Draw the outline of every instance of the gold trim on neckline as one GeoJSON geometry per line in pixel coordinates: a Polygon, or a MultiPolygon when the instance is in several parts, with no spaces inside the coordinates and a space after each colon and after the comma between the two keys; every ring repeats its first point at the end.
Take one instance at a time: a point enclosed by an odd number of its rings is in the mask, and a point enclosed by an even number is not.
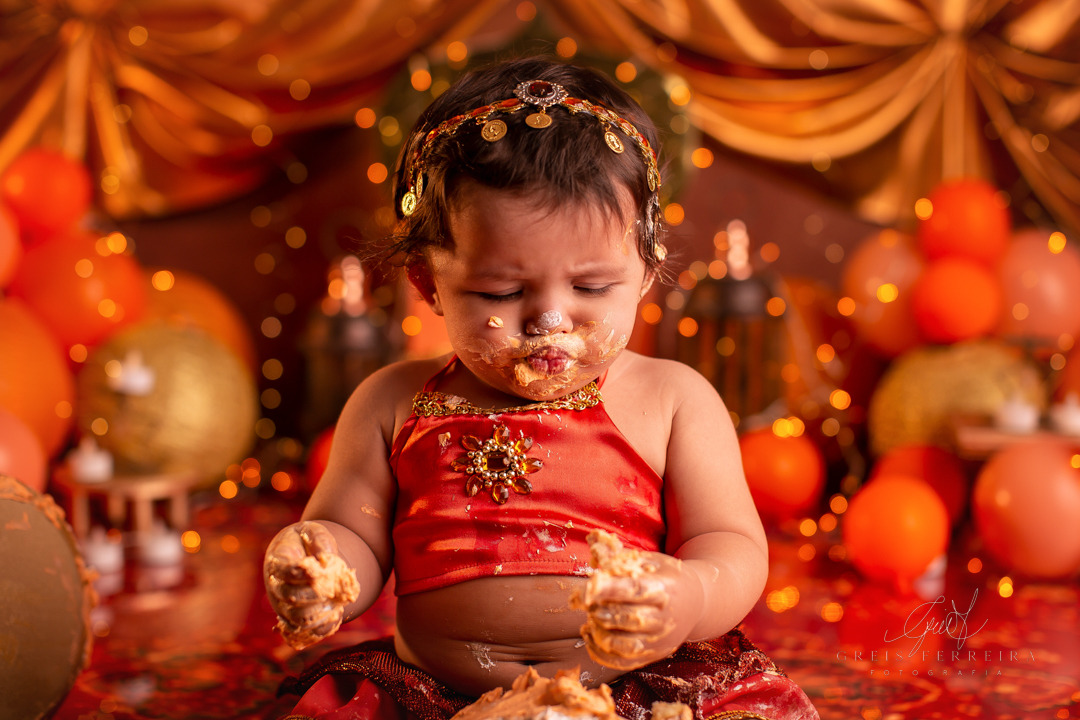
{"type": "Polygon", "coordinates": [[[455,415],[485,415],[513,413],[571,410],[583,410],[597,405],[603,402],[602,396],[596,382],[592,381],[577,391],[557,399],[504,408],[481,408],[460,397],[436,391],[421,391],[414,396],[413,405],[413,413],[420,417],[437,417],[455,415]]]}

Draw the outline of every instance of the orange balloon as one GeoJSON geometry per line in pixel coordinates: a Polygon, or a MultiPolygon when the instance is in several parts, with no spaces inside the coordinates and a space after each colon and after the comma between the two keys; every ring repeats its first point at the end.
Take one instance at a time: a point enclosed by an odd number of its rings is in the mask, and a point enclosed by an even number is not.
{"type": "Polygon", "coordinates": [[[914,580],[924,573],[932,561],[946,550],[949,532],[949,521],[945,506],[938,494],[924,481],[903,475],[881,475],[860,489],[851,500],[842,521],[842,536],[853,564],[867,577],[891,582],[904,591],[910,591],[914,580]]]}
{"type": "Polygon", "coordinates": [[[843,268],[841,286],[843,294],[855,301],[855,310],[851,317],[862,339],[872,348],[887,357],[895,357],[913,348],[922,342],[911,308],[911,290],[922,273],[924,262],[912,239],[893,230],[887,229],[864,240],[853,252],[843,268]]]}
{"type": "Polygon", "coordinates": [[[234,351],[247,368],[255,370],[257,365],[257,356],[253,339],[247,322],[229,299],[211,283],[194,274],[177,270],[148,271],[150,280],[147,292],[147,303],[144,320],[162,320],[169,323],[196,327],[203,330],[234,351]]]}
{"type": "Polygon", "coordinates": [[[960,258],[944,258],[929,264],[912,290],[912,309],[916,323],[924,337],[934,342],[948,343],[985,336],[998,325],[1002,305],[1000,284],[992,272],[976,262],[960,258]]]}
{"type": "Polygon", "coordinates": [[[132,255],[111,253],[97,233],[77,229],[51,237],[28,248],[17,276],[10,289],[12,295],[23,298],[39,317],[45,322],[65,348],[76,344],[95,345],[123,327],[139,319],[145,309],[146,299],[145,281],[140,267],[132,255]]]}
{"type": "Polygon", "coordinates": [[[757,509],[763,516],[778,520],[790,518],[813,509],[820,500],[825,480],[823,453],[812,440],[804,435],[780,437],[770,427],[748,431],[740,436],[739,442],[745,476],[757,509]]]}
{"type": "Polygon", "coordinates": [[[49,457],[57,452],[67,436],[73,421],[74,380],[64,352],[42,321],[20,300],[13,298],[0,298],[0,405],[20,418],[36,434],[49,457]]]}
{"type": "Polygon", "coordinates": [[[23,255],[23,245],[20,237],[17,220],[12,212],[2,204],[0,204],[0,289],[5,288],[12,280],[17,270],[23,255]]]}
{"type": "Polygon", "coordinates": [[[44,492],[47,481],[47,459],[41,442],[31,429],[14,413],[0,407],[0,474],[13,477],[37,492],[44,492]]]}
{"type": "Polygon", "coordinates": [[[32,148],[17,156],[0,177],[0,197],[14,212],[27,234],[44,236],[70,227],[86,213],[91,203],[92,187],[89,173],[85,166],[56,151],[43,148],[32,148]]]}
{"type": "Polygon", "coordinates": [[[965,178],[941,183],[927,196],[933,206],[931,214],[919,223],[918,240],[923,253],[931,260],[948,257],[964,258],[989,267],[996,266],[1007,248],[1011,233],[1011,219],[1006,205],[1000,201],[997,189],[985,180],[974,178],[965,178]]]}
{"type": "Polygon", "coordinates": [[[1065,245],[1063,234],[1060,245],[1051,243],[1051,231],[1031,228],[1017,233],[1003,258],[999,271],[1003,294],[1003,312],[998,334],[1005,338],[1030,340],[1056,350],[1060,336],[1080,337],[1080,253],[1065,245]]]}
{"type": "Polygon", "coordinates": [[[967,506],[968,496],[968,479],[962,463],[955,455],[940,447],[922,444],[908,444],[894,447],[882,455],[874,465],[869,480],[881,476],[902,475],[923,480],[935,491],[944,503],[951,525],[955,524],[967,506]]]}
{"type": "Polygon", "coordinates": [[[1042,438],[1005,447],[990,458],[977,476],[972,501],[974,519],[978,533],[990,555],[1011,571],[1037,578],[1056,578],[1070,576],[1080,569],[1080,471],[1073,465],[1076,452],[1067,442],[1042,438]]]}
{"type": "Polygon", "coordinates": [[[307,460],[305,470],[305,478],[308,490],[313,490],[320,480],[327,467],[335,428],[332,426],[319,433],[312,442],[308,450],[307,460]]]}

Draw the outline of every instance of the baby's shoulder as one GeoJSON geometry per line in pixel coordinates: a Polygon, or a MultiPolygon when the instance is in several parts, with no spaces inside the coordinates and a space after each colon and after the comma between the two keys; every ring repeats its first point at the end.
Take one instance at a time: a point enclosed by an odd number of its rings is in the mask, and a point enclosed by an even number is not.
{"type": "Polygon", "coordinates": [[[622,371],[628,382],[637,387],[648,387],[650,392],[677,398],[689,393],[703,393],[714,394],[715,390],[711,383],[695,369],[684,363],[676,360],[652,357],[629,351],[624,353],[625,361],[622,371]]]}
{"type": "Polygon", "coordinates": [[[426,382],[446,365],[446,358],[397,361],[375,371],[359,384],[352,393],[346,406],[346,412],[373,418],[396,420],[408,415],[415,394],[422,389],[426,382]]]}

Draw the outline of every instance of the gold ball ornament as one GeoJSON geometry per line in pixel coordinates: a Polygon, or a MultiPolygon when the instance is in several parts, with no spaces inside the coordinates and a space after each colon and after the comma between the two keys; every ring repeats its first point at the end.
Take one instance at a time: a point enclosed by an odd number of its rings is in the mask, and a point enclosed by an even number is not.
{"type": "Polygon", "coordinates": [[[868,428],[872,453],[880,455],[897,446],[911,444],[948,445],[951,440],[951,422],[957,416],[992,416],[1005,401],[1021,399],[1042,410],[1046,405],[1046,390],[1038,367],[1013,348],[996,341],[980,340],[953,344],[917,348],[896,359],[882,377],[869,403],[868,428]]]}
{"type": "Polygon", "coordinates": [[[205,486],[212,486],[230,464],[241,461],[252,447],[258,411],[255,380],[236,354],[216,338],[199,329],[156,321],[135,326],[114,336],[92,353],[77,377],[77,423],[85,434],[94,434],[99,444],[114,455],[118,474],[195,473],[205,479],[205,486]],[[123,376],[141,367],[153,374],[150,386],[126,385],[123,376]]]}

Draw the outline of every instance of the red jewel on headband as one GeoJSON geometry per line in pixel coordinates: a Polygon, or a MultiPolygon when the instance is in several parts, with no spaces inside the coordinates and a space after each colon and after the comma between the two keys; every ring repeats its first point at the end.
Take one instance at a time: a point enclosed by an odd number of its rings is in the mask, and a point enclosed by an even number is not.
{"type": "Polygon", "coordinates": [[[556,83],[540,80],[520,82],[515,89],[515,95],[523,101],[538,108],[542,114],[546,108],[559,103],[567,97],[567,92],[564,87],[556,83]]]}
{"type": "Polygon", "coordinates": [[[528,90],[531,95],[537,98],[546,98],[554,93],[554,89],[551,84],[545,81],[537,81],[529,84],[528,90]]]}

